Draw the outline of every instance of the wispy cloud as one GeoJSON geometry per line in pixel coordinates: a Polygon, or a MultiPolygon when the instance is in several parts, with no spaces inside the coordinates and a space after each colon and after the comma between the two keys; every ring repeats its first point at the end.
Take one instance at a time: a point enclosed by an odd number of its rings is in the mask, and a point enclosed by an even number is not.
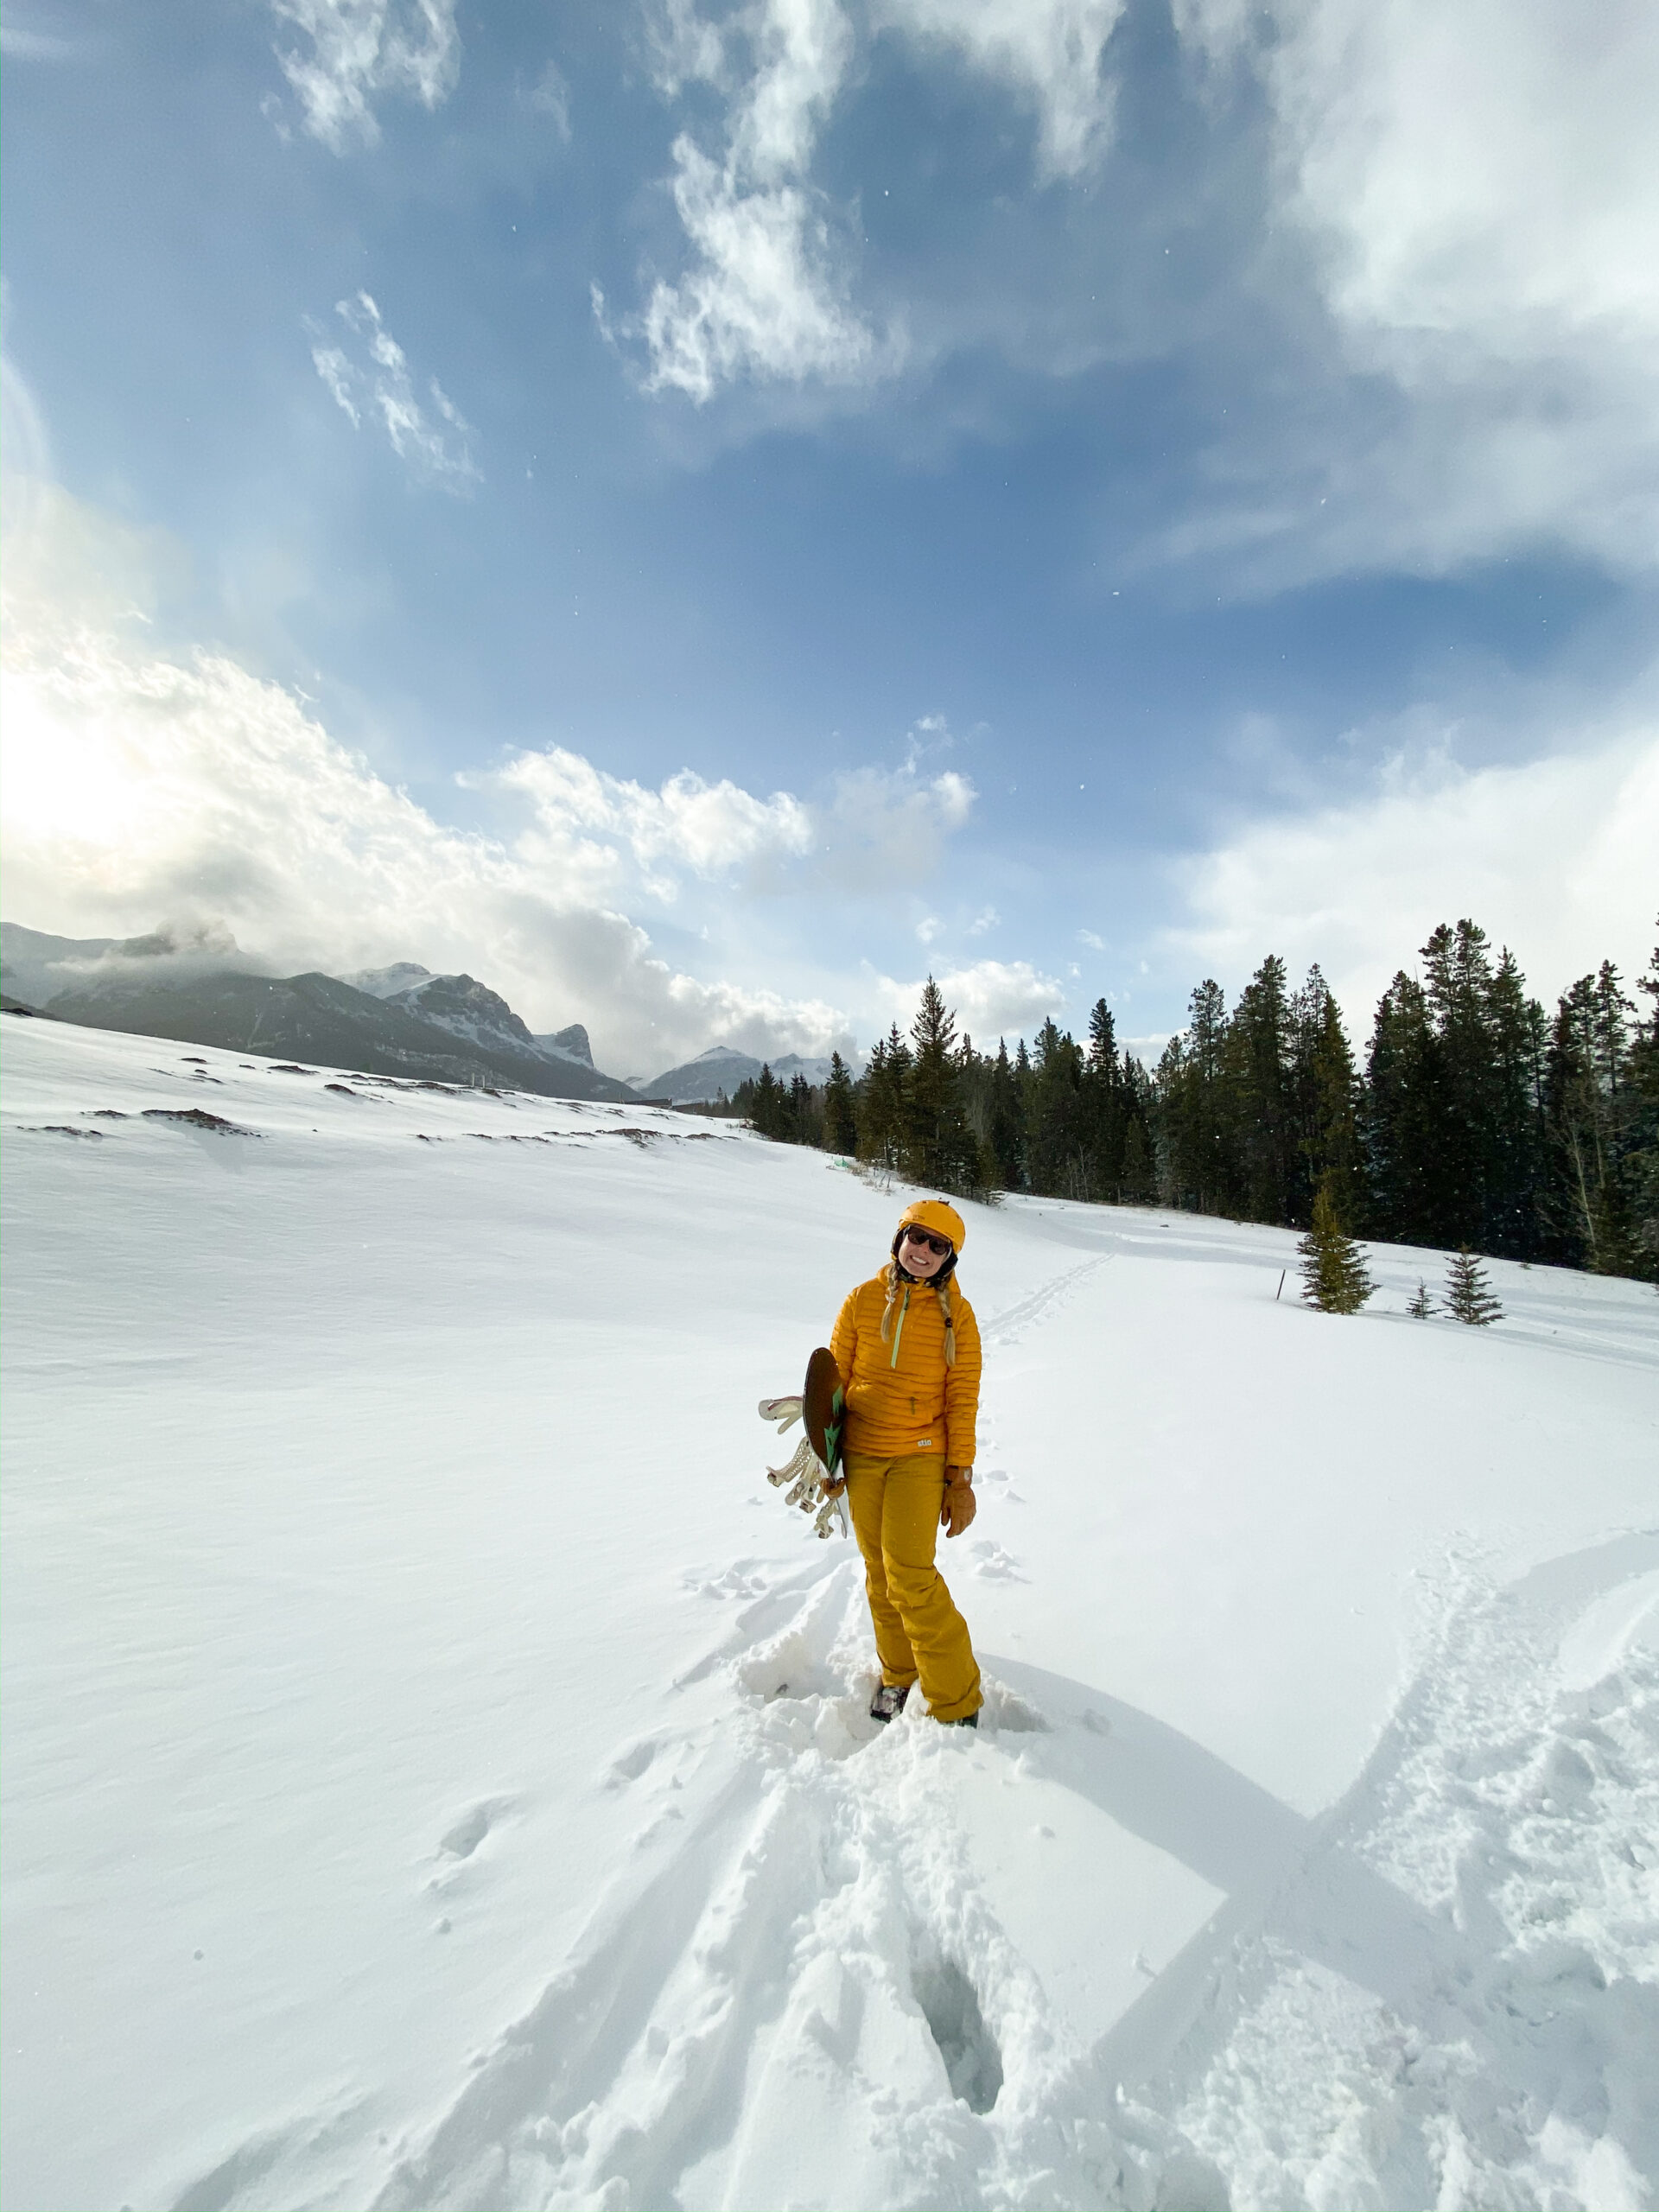
{"type": "Polygon", "coordinates": [[[0,28],[0,56],[14,61],[60,62],[87,59],[97,48],[83,36],[66,35],[52,15],[28,4],[28,0],[9,0],[0,28]]]}
{"type": "Polygon", "coordinates": [[[534,83],[521,94],[526,105],[534,112],[549,119],[562,142],[569,146],[572,137],[569,84],[555,62],[547,61],[534,83]]]}
{"type": "Polygon", "coordinates": [[[821,854],[837,880],[850,891],[891,886],[902,874],[912,880],[922,878],[938,864],[950,837],[967,825],[978,797],[972,781],[955,770],[929,778],[919,773],[912,760],[897,770],[869,766],[841,773],[833,780],[829,797],[817,810],[821,854]]]}
{"type": "MultiPolygon", "coordinates": [[[[652,18],[657,86],[675,100],[690,86],[709,86],[725,99],[723,143],[714,152],[690,129],[674,140],[671,194],[693,257],[679,277],[657,279],[637,320],[617,319],[595,286],[594,311],[607,337],[642,340],[648,358],[645,389],[682,391],[700,405],[736,381],[871,385],[902,369],[909,351],[901,315],[881,327],[853,301],[855,211],[836,209],[811,180],[811,164],[827,120],[858,73],[855,22],[836,0],[760,0],[719,21],[700,16],[693,0],[664,0],[652,18]]],[[[869,33],[893,33],[937,54],[948,51],[1037,112],[1036,174],[1042,183],[1077,177],[1097,161],[1110,140],[1114,88],[1103,57],[1125,0],[883,0],[867,22],[869,33]]]]}
{"type": "Polygon", "coordinates": [[[305,130],[340,155],[354,143],[373,146],[381,135],[372,101],[382,93],[403,93],[434,111],[452,90],[459,74],[461,43],[455,23],[456,0],[270,0],[275,15],[309,41],[309,52],[277,49],[281,68],[302,106],[305,130]]]}
{"type": "Polygon", "coordinates": [[[1042,182],[1076,177],[1098,160],[1110,139],[1116,86],[1103,67],[1105,46],[1124,10],[1125,0],[881,0],[874,20],[925,43],[956,50],[974,69],[1007,86],[1018,98],[1034,104],[1038,118],[1037,171],[1042,182]]]}
{"type": "MultiPolygon", "coordinates": [[[[1659,14],[1639,0],[1614,0],[1597,11],[1592,37],[1574,0],[1540,0],[1522,9],[1485,0],[1447,9],[1431,1],[1277,0],[1261,11],[1230,0],[1179,0],[1176,19],[1190,45],[1214,62],[1254,68],[1270,101],[1279,227],[1303,235],[1350,372],[1391,385],[1400,402],[1370,433],[1351,418],[1338,424],[1318,494],[1302,500],[1297,486],[1217,520],[1215,544],[1302,537],[1332,565],[1404,564],[1438,569],[1540,538],[1560,537],[1621,568],[1650,568],[1659,550],[1659,389],[1651,369],[1659,338],[1659,168],[1651,159],[1652,117],[1659,109],[1659,14]]],[[[1318,423],[1297,425],[1302,453],[1319,452],[1318,423]]]]}
{"type": "MultiPolygon", "coordinates": [[[[849,302],[850,232],[807,175],[818,137],[853,57],[854,31],[836,0],[766,0],[724,27],[701,19],[690,5],[671,6],[658,19],[658,86],[672,98],[693,78],[715,86],[728,96],[723,146],[712,156],[686,130],[674,140],[672,194],[693,257],[677,281],[658,280],[637,322],[616,332],[641,337],[649,358],[645,389],[681,391],[700,405],[735,379],[860,383],[896,363],[894,342],[880,340],[849,302]]],[[[602,328],[612,329],[602,294],[594,300],[602,328]]]]}
{"type": "Polygon", "coordinates": [[[315,322],[308,325],[313,337],[312,359],[319,377],[355,429],[367,420],[377,423],[413,477],[457,494],[467,493],[480,480],[471,449],[472,429],[434,377],[427,381],[429,414],[416,393],[414,377],[403,349],[385,329],[377,303],[368,293],[337,303],[335,314],[358,354],[355,359],[315,322]]]}

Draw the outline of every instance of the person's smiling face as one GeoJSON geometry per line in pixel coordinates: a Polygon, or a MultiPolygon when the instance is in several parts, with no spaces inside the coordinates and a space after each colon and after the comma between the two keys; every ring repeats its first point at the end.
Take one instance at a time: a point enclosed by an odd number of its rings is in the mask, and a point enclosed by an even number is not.
{"type": "Polygon", "coordinates": [[[931,1279],[944,1264],[952,1251],[950,1243],[918,1226],[912,1225],[906,1230],[899,1250],[900,1263],[908,1273],[924,1281],[931,1279]]]}

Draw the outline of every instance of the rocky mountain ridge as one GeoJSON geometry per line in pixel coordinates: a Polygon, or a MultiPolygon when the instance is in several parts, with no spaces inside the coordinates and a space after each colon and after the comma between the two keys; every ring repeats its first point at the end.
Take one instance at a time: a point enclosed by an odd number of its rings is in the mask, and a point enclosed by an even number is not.
{"type": "Polygon", "coordinates": [[[577,1024],[541,1044],[501,996],[470,976],[435,976],[416,963],[404,963],[347,981],[312,971],[284,978],[258,974],[226,931],[198,942],[163,931],[139,939],[68,939],[0,924],[0,976],[7,999],[83,1026],[158,1036],[269,1056],[315,1059],[333,1065],[455,1083],[520,1089],[548,1096],[633,1103],[640,1094],[594,1068],[585,1031],[577,1024]]]}
{"type": "MultiPolygon", "coordinates": [[[[719,1044],[652,1078],[623,1081],[596,1070],[587,1029],[580,1023],[536,1034],[501,995],[469,974],[439,975],[410,960],[334,977],[319,970],[276,977],[221,925],[165,927],[136,938],[69,938],[0,923],[0,977],[7,1001],[84,1025],[280,1057],[310,1058],[374,1072],[423,1075],[435,1080],[510,1085],[551,1096],[634,1102],[645,1097],[708,1104],[760,1076],[761,1058],[719,1044]]],[[[770,1061],[773,1074],[785,1085],[799,1074],[816,1087],[828,1079],[830,1059],[789,1053],[770,1061]]]]}

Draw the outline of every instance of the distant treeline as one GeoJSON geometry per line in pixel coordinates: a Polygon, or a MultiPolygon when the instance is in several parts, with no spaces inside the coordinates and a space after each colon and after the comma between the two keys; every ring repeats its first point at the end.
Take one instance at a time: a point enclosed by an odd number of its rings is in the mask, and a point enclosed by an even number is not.
{"type": "Polygon", "coordinates": [[[978,1052],[929,978],[908,1038],[894,1025],[856,1082],[836,1054],[825,1086],[777,1083],[767,1066],[728,1105],[768,1137],[854,1155],[931,1188],[974,1196],[1004,1189],[1078,1199],[1144,1203],[1305,1230],[1321,1186],[1351,1234],[1659,1279],[1659,951],[1633,1002],[1611,962],[1573,985],[1548,1015],[1506,950],[1494,958],[1484,931],[1467,920],[1437,929],[1421,951],[1421,979],[1398,972],[1379,1003],[1363,1072],[1357,1066],[1338,1008],[1317,967],[1293,990],[1282,960],[1268,957],[1229,1011],[1220,985],[1206,980],[1192,993],[1189,1023],[1151,1071],[1118,1047],[1109,1007],[1097,1001],[1083,1043],[1048,1020],[1028,1048],[978,1052]]]}

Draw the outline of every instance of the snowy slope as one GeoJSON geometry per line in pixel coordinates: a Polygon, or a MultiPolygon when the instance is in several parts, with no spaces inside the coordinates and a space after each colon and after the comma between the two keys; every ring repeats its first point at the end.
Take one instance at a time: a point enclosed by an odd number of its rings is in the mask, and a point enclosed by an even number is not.
{"type": "Polygon", "coordinates": [[[855,1560],[785,1512],[761,1471],[785,1450],[753,1408],[792,1383],[847,1287],[880,1263],[899,1204],[820,1157],[662,1112],[357,1080],[8,1016],[3,1024],[6,2203],[22,2212],[131,2207],[1586,2205],[1659,2203],[1659,1300],[1640,1286],[1494,1265],[1510,1318],[1485,1333],[1404,1317],[1405,1297],[1440,1255],[1379,1253],[1382,1294],[1357,1319],[1319,1318],[1274,1294],[1294,1240],[1272,1230],[1040,1201],[974,1210],[962,1273],[988,1340],[980,1521],[945,1556],[991,1689],[980,1733],[867,1720],[873,1658],[855,1560]]]}

